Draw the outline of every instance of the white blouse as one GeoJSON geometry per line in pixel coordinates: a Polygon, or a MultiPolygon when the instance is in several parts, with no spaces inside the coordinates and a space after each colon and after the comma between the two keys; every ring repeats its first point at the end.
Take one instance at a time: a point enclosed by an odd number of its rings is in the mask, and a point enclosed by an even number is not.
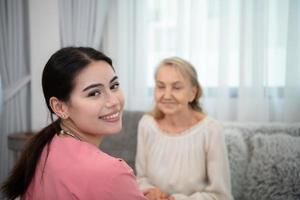
{"type": "Polygon", "coordinates": [[[215,120],[209,117],[205,118],[187,130],[177,134],[170,134],[160,129],[152,116],[148,115],[144,115],[139,123],[138,132],[138,140],[136,160],[137,179],[140,189],[144,190],[150,188],[157,187],[164,192],[176,198],[176,200],[215,200],[232,199],[230,180],[230,176],[227,151],[221,125],[215,120]]]}

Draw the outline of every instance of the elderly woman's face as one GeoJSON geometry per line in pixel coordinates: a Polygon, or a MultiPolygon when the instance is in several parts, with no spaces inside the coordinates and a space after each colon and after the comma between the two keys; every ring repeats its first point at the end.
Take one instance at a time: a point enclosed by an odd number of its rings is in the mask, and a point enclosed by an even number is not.
{"type": "Polygon", "coordinates": [[[158,108],[166,115],[171,115],[180,112],[184,111],[189,108],[188,103],[194,99],[196,91],[194,87],[193,87],[188,79],[180,73],[180,71],[173,67],[169,65],[164,65],[158,70],[156,78],[155,89],[155,100],[158,108]]]}

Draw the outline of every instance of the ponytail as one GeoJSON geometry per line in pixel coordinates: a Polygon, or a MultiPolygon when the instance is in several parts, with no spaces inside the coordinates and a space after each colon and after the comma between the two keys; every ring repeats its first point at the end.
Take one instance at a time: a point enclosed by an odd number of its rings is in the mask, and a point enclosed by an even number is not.
{"type": "MultiPolygon", "coordinates": [[[[8,178],[4,183],[1,188],[1,190],[5,195],[8,199],[14,199],[25,194],[35,174],[36,167],[40,159],[40,157],[45,146],[51,142],[55,134],[59,132],[61,128],[60,127],[60,119],[53,122],[31,138],[26,144],[25,148],[8,178]]],[[[49,152],[47,149],[47,154],[49,152]]]]}

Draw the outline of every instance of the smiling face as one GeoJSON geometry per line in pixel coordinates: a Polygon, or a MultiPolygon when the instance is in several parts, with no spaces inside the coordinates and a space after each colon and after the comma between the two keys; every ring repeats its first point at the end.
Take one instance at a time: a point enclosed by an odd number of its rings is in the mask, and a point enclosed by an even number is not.
{"type": "Polygon", "coordinates": [[[189,109],[189,103],[195,98],[195,94],[196,90],[188,80],[183,75],[179,70],[174,67],[170,65],[164,65],[159,68],[156,77],[155,94],[155,98],[156,104],[158,109],[166,115],[172,115],[185,111],[189,109]]]}
{"type": "Polygon", "coordinates": [[[124,104],[124,98],[119,86],[118,78],[110,65],[103,61],[97,61],[90,64],[78,74],[75,80],[75,86],[70,96],[70,100],[65,105],[65,109],[68,116],[68,128],[82,135],[89,136],[99,136],[117,133],[122,129],[122,111],[124,104]]]}

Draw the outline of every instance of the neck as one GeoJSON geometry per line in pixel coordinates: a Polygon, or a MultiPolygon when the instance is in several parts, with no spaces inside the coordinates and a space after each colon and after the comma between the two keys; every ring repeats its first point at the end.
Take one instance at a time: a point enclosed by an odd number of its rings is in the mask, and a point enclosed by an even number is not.
{"type": "Polygon", "coordinates": [[[205,115],[199,112],[194,111],[192,110],[188,110],[190,111],[178,113],[173,115],[164,115],[166,116],[162,119],[158,121],[158,123],[161,129],[167,132],[172,133],[179,133],[185,130],[186,130],[200,121],[205,117],[205,115]]]}
{"type": "Polygon", "coordinates": [[[70,136],[78,140],[82,141],[82,139],[77,135],[70,132],[66,130],[62,129],[60,132],[60,134],[61,134],[65,135],[70,136]]]}
{"type": "Polygon", "coordinates": [[[67,136],[69,137],[73,137],[75,139],[82,141],[87,142],[98,147],[99,147],[100,143],[101,143],[102,137],[98,135],[96,135],[85,133],[81,131],[74,125],[70,119],[66,119],[68,120],[62,120],[61,124],[60,125],[62,129],[62,133],[67,136]]]}
{"type": "Polygon", "coordinates": [[[201,114],[190,109],[187,110],[179,113],[177,113],[173,115],[165,115],[163,119],[166,122],[171,125],[176,127],[189,126],[198,122],[199,120],[200,122],[199,115],[201,115],[201,114]]]}

